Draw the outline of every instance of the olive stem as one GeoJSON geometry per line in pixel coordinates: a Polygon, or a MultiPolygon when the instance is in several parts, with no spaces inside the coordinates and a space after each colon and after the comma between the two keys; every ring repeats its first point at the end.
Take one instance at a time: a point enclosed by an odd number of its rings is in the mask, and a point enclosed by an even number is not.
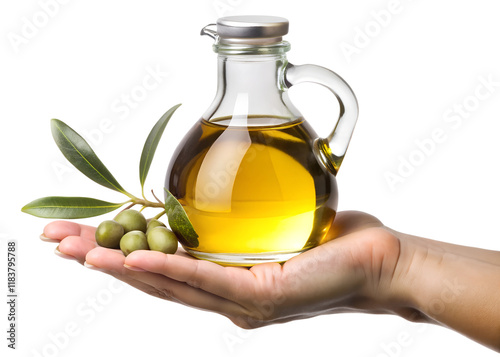
{"type": "Polygon", "coordinates": [[[164,210],[158,214],[152,218],[155,219],[156,219],[156,220],[160,218],[160,217],[166,213],[166,211],[164,210]]]}
{"type": "MultiPolygon", "coordinates": [[[[126,202],[131,202],[128,206],[123,209],[122,211],[129,209],[136,205],[140,205],[142,206],[140,210],[138,211],[142,211],[147,207],[152,207],[165,208],[165,205],[160,201],[159,201],[157,197],[153,195],[158,201],[159,202],[156,202],[150,201],[145,198],[139,198],[133,195],[130,195],[131,199],[126,202]]],[[[164,212],[160,214],[160,217],[164,212]]]]}
{"type": "Polygon", "coordinates": [[[137,197],[135,197],[135,196],[124,190],[123,191],[119,191],[128,197],[132,200],[137,197]]]}
{"type": "MultiPolygon", "coordinates": [[[[129,204],[127,207],[126,207],[119,212],[121,212],[131,208],[136,204],[134,203],[129,204]]],[[[129,202],[131,201],[126,201],[129,202]]]]}
{"type": "Polygon", "coordinates": [[[163,202],[160,201],[156,195],[155,195],[153,190],[151,190],[151,192],[153,196],[160,204],[164,205],[163,202]]]}
{"type": "Polygon", "coordinates": [[[153,202],[146,199],[143,199],[135,197],[131,199],[134,204],[139,204],[144,206],[145,207],[155,207],[164,208],[164,204],[163,203],[153,202]]]}

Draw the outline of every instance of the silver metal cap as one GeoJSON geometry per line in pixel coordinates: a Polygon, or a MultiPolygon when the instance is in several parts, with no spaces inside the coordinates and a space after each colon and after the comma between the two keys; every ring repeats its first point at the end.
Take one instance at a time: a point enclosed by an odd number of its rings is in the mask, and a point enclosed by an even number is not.
{"type": "Polygon", "coordinates": [[[247,16],[230,16],[217,19],[217,34],[221,43],[248,44],[270,44],[277,43],[282,41],[282,37],[288,33],[289,23],[287,19],[281,17],[269,16],[245,15],[247,16]]]}

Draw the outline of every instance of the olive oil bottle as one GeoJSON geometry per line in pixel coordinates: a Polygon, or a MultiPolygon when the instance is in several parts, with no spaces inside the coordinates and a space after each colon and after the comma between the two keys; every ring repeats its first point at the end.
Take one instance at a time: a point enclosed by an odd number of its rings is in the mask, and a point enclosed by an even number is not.
{"type": "Polygon", "coordinates": [[[199,236],[199,247],[186,249],[194,256],[206,257],[206,253],[214,256],[216,261],[225,262],[224,256],[245,256],[252,260],[258,260],[260,256],[295,254],[317,245],[325,236],[334,218],[337,201],[337,189],[334,175],[325,174],[325,169],[317,160],[313,152],[313,141],[316,136],[311,127],[301,119],[291,122],[274,118],[252,117],[247,119],[255,126],[224,126],[230,119],[221,119],[212,121],[200,120],[188,134],[171,161],[166,186],[183,205],[190,220],[199,236]],[[258,122],[277,123],[271,126],[259,126],[258,122]]]}
{"type": "Polygon", "coordinates": [[[281,38],[288,33],[288,21],[284,18],[268,16],[229,16],[203,28],[201,34],[214,38],[213,50],[217,53],[217,91],[211,104],[182,141],[171,159],[164,185],[182,204],[199,237],[197,247],[184,245],[185,250],[192,256],[228,265],[240,265],[247,266],[265,262],[281,262],[322,243],[335,217],[338,195],[335,176],[344,157],[357,119],[358,110],[356,98],[347,83],[335,73],[323,67],[312,65],[295,66],[288,62],[286,52],[290,50],[290,44],[281,38]],[[330,90],[339,102],[340,113],[332,122],[332,132],[324,138],[319,137],[288,98],[288,88],[304,82],[317,83],[330,90]]]}

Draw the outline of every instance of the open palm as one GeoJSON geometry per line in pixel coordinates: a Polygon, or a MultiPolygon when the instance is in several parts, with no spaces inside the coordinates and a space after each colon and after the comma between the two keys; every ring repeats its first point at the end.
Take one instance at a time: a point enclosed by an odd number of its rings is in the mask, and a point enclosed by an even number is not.
{"type": "Polygon", "coordinates": [[[55,221],[46,226],[41,239],[59,242],[57,253],[62,256],[72,258],[89,267],[101,270],[151,295],[205,310],[213,311],[226,316],[237,325],[244,328],[251,328],[329,313],[357,310],[377,312],[377,304],[371,297],[378,291],[381,284],[389,284],[383,280],[384,272],[394,270],[399,252],[399,240],[374,217],[362,212],[349,211],[338,214],[328,234],[329,241],[289,260],[285,264],[271,263],[258,264],[249,269],[241,267],[224,267],[208,261],[198,260],[188,256],[181,248],[174,256],[152,251],[136,251],[125,257],[121,251],[99,247],[94,240],[95,228],[65,221],[55,221]]]}

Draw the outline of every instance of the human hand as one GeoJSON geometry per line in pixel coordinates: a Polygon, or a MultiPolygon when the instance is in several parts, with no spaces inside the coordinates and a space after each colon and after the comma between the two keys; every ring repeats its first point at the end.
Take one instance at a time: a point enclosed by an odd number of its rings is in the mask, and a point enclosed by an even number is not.
{"type": "Polygon", "coordinates": [[[121,251],[99,247],[94,240],[95,228],[65,221],[52,222],[45,227],[43,239],[60,242],[56,254],[75,259],[89,267],[103,271],[151,295],[224,315],[240,327],[251,328],[329,313],[359,310],[370,312],[394,312],[404,316],[398,304],[392,301],[391,280],[399,254],[399,240],[374,217],[362,212],[339,212],[328,235],[329,241],[289,260],[285,264],[271,263],[258,264],[249,269],[241,267],[224,267],[208,261],[198,260],[188,256],[181,248],[174,256],[152,251],[136,251],[125,257],[121,251]]]}

